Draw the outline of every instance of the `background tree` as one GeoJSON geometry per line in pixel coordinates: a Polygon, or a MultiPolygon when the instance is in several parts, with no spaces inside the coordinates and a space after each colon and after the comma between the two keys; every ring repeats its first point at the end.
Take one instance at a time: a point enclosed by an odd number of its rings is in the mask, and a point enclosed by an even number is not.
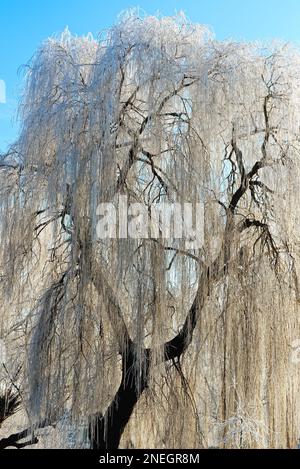
{"type": "Polygon", "coordinates": [[[291,358],[291,344],[299,335],[297,264],[298,260],[299,152],[299,51],[281,44],[263,45],[215,41],[205,27],[188,23],[184,17],[169,18],[139,17],[129,12],[98,42],[89,37],[76,38],[67,31],[59,38],[46,41],[30,63],[24,97],[21,107],[22,127],[18,141],[1,160],[1,275],[3,328],[12,361],[21,346],[18,358],[22,363],[24,398],[31,428],[51,424],[67,414],[74,423],[85,420],[92,448],[127,446],[182,447],[295,447],[299,429],[299,370],[291,358]],[[185,239],[157,238],[98,239],[97,233],[99,202],[117,203],[119,194],[127,195],[129,203],[144,203],[148,212],[160,202],[204,204],[202,247],[189,249],[185,239]]]}

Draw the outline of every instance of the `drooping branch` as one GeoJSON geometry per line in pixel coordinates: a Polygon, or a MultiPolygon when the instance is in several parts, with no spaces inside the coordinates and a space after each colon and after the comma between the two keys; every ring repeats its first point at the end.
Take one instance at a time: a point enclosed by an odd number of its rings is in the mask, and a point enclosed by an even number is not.
{"type": "Polygon", "coordinates": [[[217,282],[224,276],[227,271],[228,265],[224,265],[224,254],[222,251],[210,266],[204,267],[200,277],[197,292],[191,307],[188,312],[184,323],[179,333],[172,339],[164,344],[164,358],[166,361],[175,359],[181,356],[186,351],[192,340],[193,334],[203,307],[211,289],[211,285],[217,282]]]}
{"type": "MultiPolygon", "coordinates": [[[[220,253],[211,265],[206,267],[201,263],[203,270],[200,277],[198,289],[191,307],[187,315],[184,323],[179,333],[172,339],[164,344],[164,360],[172,360],[181,356],[186,351],[192,340],[193,334],[199,318],[201,311],[208,296],[211,290],[211,286],[221,280],[227,272],[231,259],[226,256],[226,254],[232,252],[229,250],[220,253]]],[[[246,218],[238,227],[238,232],[242,233],[243,231],[252,227],[261,229],[262,233],[258,239],[265,235],[267,247],[274,257],[278,258],[278,251],[267,224],[255,219],[246,218]]],[[[236,253],[237,258],[240,253],[236,253]]],[[[225,228],[225,236],[227,237],[225,228]]],[[[232,230],[231,235],[234,235],[232,230]]]]}
{"type": "MultiPolygon", "coordinates": [[[[128,174],[131,168],[136,161],[137,155],[140,149],[140,140],[147,126],[154,118],[160,114],[166,105],[172,98],[176,96],[184,89],[189,87],[195,83],[198,79],[195,77],[187,77],[184,75],[182,79],[177,88],[176,88],[166,95],[161,101],[156,110],[150,113],[143,119],[141,124],[137,132],[134,132],[129,129],[127,129],[133,139],[133,141],[131,145],[128,153],[128,157],[123,167],[120,172],[114,192],[116,192],[122,189],[126,180],[128,174]],[[186,82],[187,78],[190,81],[186,82]]],[[[131,103],[136,95],[135,91],[129,99],[129,102],[126,107],[121,109],[123,114],[129,103],[131,103]]],[[[145,156],[150,157],[150,153],[145,156]]]]}
{"type": "Polygon", "coordinates": [[[17,385],[16,382],[21,370],[19,366],[17,370],[12,378],[9,373],[5,364],[3,363],[3,367],[10,381],[10,383],[4,391],[0,395],[0,427],[5,420],[13,415],[20,410],[21,402],[21,394],[20,389],[17,385]]]}
{"type": "Polygon", "coordinates": [[[99,295],[101,295],[106,303],[108,315],[117,341],[118,341],[120,355],[126,355],[132,346],[132,341],[129,334],[117,297],[109,283],[109,275],[104,273],[104,266],[99,264],[95,256],[90,261],[90,269],[91,267],[90,276],[91,280],[95,287],[99,295]]]}

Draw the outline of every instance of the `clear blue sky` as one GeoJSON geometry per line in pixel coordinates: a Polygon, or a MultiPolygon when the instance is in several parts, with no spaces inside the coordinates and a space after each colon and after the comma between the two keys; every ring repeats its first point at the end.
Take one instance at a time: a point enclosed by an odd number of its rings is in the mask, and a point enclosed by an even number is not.
{"type": "Polygon", "coordinates": [[[140,6],[146,13],[153,14],[158,11],[164,15],[171,15],[182,9],[192,21],[207,24],[214,30],[217,39],[229,38],[250,40],[275,38],[300,42],[300,0],[188,0],[182,1],[170,0],[106,0],[0,0],[0,78],[6,82],[7,94],[7,104],[0,104],[0,152],[5,150],[8,143],[16,137],[17,127],[15,121],[18,97],[22,86],[22,77],[18,72],[19,67],[27,62],[41,42],[46,38],[61,31],[67,26],[74,33],[80,35],[89,32],[96,34],[103,29],[107,28],[116,21],[118,13],[133,6],[140,6]]]}

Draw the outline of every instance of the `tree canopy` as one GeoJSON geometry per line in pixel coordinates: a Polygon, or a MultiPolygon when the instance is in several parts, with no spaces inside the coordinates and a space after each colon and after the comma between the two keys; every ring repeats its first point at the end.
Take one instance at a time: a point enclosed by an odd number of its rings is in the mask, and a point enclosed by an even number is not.
{"type": "MultiPolygon", "coordinates": [[[[140,17],[130,11],[100,39],[72,36],[69,31],[44,43],[28,65],[24,95],[20,106],[21,128],[19,137],[0,161],[1,246],[0,250],[1,332],[7,351],[3,381],[16,375],[17,388],[27,415],[26,427],[35,428],[53,424],[66,416],[73,425],[86,424],[91,447],[145,446],[160,447],[294,447],[299,432],[299,367],[291,357],[294,342],[299,336],[299,222],[298,218],[300,170],[300,55],[296,47],[280,43],[256,44],[217,41],[206,27],[188,22],[182,14],[174,18],[140,17]],[[158,204],[202,204],[201,245],[193,246],[187,232],[182,238],[175,233],[153,236],[140,212],[126,212],[129,220],[135,219],[136,236],[99,236],[99,204],[111,204],[118,210],[123,197],[130,204],[143,204],[150,220],[158,204]]],[[[117,229],[125,220],[118,219],[117,229]]]]}

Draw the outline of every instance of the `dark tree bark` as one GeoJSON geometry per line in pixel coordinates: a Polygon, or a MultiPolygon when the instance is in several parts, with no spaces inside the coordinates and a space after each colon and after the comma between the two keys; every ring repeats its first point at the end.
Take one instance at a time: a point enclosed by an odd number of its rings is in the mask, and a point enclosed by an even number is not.
{"type": "Polygon", "coordinates": [[[89,438],[91,445],[91,449],[118,449],[122,435],[125,428],[140,397],[148,385],[149,354],[149,350],[144,350],[140,368],[141,372],[137,373],[135,362],[135,346],[131,342],[127,354],[122,357],[122,378],[120,386],[112,402],[106,411],[104,415],[99,413],[90,418],[89,427],[89,438]]]}
{"type": "Polygon", "coordinates": [[[3,449],[10,447],[15,447],[13,448],[19,449],[38,443],[38,439],[32,434],[30,435],[31,430],[29,429],[13,434],[6,438],[1,439],[0,442],[0,450],[3,449]],[[19,441],[26,439],[28,440],[23,442],[19,441]]]}

